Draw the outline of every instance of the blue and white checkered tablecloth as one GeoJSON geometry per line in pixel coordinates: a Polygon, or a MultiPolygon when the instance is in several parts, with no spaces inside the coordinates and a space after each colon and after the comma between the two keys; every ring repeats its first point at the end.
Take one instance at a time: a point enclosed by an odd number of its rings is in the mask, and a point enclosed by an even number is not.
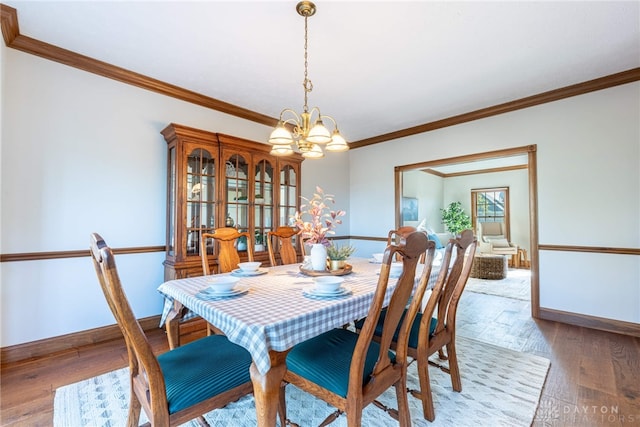
{"type": "MultiPolygon", "coordinates": [[[[222,300],[201,300],[194,295],[207,288],[209,276],[205,276],[174,280],[163,283],[158,289],[166,298],[161,321],[162,326],[176,301],[218,328],[233,342],[246,348],[250,353],[259,372],[264,375],[270,368],[269,350],[284,351],[301,342],[365,316],[368,312],[378,280],[380,265],[372,263],[365,259],[349,259],[354,271],[344,277],[344,286],[351,290],[352,294],[342,298],[323,300],[306,298],[302,290],[313,285],[313,278],[300,273],[299,264],[287,265],[269,268],[268,274],[251,277],[242,277],[238,283],[250,287],[246,294],[222,300]]],[[[434,282],[439,270],[435,264],[429,281],[434,282]]],[[[386,303],[388,303],[395,280],[391,279],[386,303]]],[[[422,270],[422,266],[418,266],[417,278],[422,270]]]]}

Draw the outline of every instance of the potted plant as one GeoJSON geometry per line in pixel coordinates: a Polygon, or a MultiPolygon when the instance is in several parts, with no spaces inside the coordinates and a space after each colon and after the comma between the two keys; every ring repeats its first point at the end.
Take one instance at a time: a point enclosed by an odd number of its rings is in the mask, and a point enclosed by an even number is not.
{"type": "Polygon", "coordinates": [[[460,201],[450,203],[446,209],[441,209],[442,217],[442,223],[445,224],[446,229],[455,236],[465,229],[470,229],[472,226],[470,217],[464,211],[460,201]]]}
{"type": "Polygon", "coordinates": [[[237,250],[240,251],[246,251],[247,249],[247,243],[246,236],[239,236],[237,242],[237,250]]]}
{"type": "Polygon", "coordinates": [[[348,245],[339,246],[332,242],[331,241],[331,245],[327,247],[327,255],[329,259],[330,263],[330,270],[336,270],[343,269],[346,264],[346,260],[354,253],[356,249],[352,246],[348,245]]]}
{"type": "Polygon", "coordinates": [[[264,241],[264,234],[259,231],[260,230],[255,230],[255,238],[254,251],[257,252],[263,251],[265,250],[264,241]]]}

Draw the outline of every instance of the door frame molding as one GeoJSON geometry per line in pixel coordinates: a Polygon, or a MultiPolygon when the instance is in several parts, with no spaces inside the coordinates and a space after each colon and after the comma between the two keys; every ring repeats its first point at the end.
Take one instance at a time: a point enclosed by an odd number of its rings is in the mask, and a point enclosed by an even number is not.
{"type": "Polygon", "coordinates": [[[398,166],[394,167],[395,217],[396,228],[400,226],[403,177],[402,172],[451,164],[465,163],[475,161],[486,160],[527,154],[527,159],[529,202],[530,265],[531,271],[531,314],[533,318],[540,318],[539,277],[538,217],[537,162],[537,145],[530,145],[492,151],[469,154],[465,155],[398,166]]]}

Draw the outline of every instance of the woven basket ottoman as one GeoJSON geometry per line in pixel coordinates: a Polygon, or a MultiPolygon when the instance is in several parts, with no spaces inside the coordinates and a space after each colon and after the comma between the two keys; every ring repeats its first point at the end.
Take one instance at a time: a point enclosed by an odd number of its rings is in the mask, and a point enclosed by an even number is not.
{"type": "Polygon", "coordinates": [[[484,279],[498,280],[506,278],[508,269],[508,259],[503,255],[494,255],[482,254],[475,257],[472,266],[470,273],[470,277],[484,279]]]}

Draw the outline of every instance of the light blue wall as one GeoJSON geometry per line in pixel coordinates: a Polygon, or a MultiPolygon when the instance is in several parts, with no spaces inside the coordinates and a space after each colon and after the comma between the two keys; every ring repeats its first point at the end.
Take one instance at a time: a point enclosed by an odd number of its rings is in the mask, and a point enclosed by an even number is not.
{"type": "MultiPolygon", "coordinates": [[[[171,122],[259,141],[268,139],[268,127],[169,98],[1,46],[2,70],[0,252],[12,253],[80,250],[87,247],[89,233],[97,231],[114,247],[163,245],[165,237],[165,190],[166,144],[159,132],[171,122]]],[[[348,211],[345,224],[337,230],[337,235],[384,237],[395,224],[393,166],[529,144],[539,145],[540,243],[553,244],[640,247],[639,114],[640,84],[634,83],[557,102],[334,155],[318,162],[304,161],[302,193],[310,196],[316,184],[336,195],[337,207],[348,211]],[[594,210],[593,197],[598,196],[598,206],[616,206],[610,210],[594,210]]],[[[0,346],[9,346],[115,323],[99,290],[89,257],[55,260],[0,263],[0,346]]],[[[575,254],[568,260],[566,254],[541,253],[541,303],[546,307],[640,323],[640,257],[603,256],[575,254]],[[585,261],[606,268],[618,268],[614,293],[596,277],[582,274],[585,261]]],[[[163,253],[117,256],[121,275],[137,317],[159,314],[163,303],[156,290],[163,278],[163,253]]],[[[359,257],[382,251],[385,243],[355,240],[359,257]]]]}

